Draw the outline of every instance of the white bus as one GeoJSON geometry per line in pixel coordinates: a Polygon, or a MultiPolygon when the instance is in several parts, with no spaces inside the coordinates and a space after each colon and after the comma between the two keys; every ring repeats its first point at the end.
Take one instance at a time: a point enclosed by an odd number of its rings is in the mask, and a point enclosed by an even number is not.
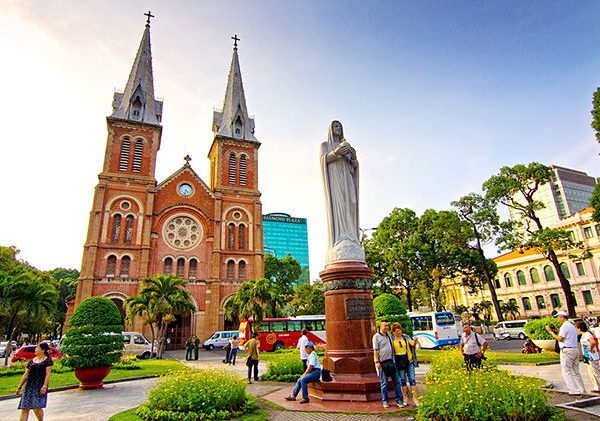
{"type": "Polygon", "coordinates": [[[443,346],[459,344],[460,340],[456,328],[455,316],[450,312],[429,312],[427,313],[408,313],[412,320],[413,332],[413,337],[418,338],[421,348],[428,349],[436,349],[443,346]]]}

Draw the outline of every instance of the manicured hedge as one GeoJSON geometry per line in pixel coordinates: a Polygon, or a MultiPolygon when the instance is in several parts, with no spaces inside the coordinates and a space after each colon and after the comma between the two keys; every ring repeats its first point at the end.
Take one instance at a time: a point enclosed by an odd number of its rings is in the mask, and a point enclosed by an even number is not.
{"type": "Polygon", "coordinates": [[[524,327],[525,333],[533,340],[550,340],[554,339],[551,334],[547,331],[546,326],[549,325],[553,325],[560,328],[560,324],[557,318],[553,317],[544,317],[546,318],[529,320],[524,327]]]}
{"type": "Polygon", "coordinates": [[[122,320],[118,309],[112,300],[102,297],[90,297],[79,304],[75,309],[69,323],[71,327],[67,331],[63,341],[62,352],[66,357],[62,360],[65,366],[73,368],[82,368],[108,366],[120,361],[123,347],[122,331],[123,327],[122,320]]]}

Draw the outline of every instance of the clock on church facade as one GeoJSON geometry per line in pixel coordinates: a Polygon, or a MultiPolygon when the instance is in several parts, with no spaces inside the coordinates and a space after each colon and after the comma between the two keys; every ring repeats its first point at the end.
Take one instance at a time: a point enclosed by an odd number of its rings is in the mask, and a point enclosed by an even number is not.
{"type": "MultiPolygon", "coordinates": [[[[165,180],[158,182],[155,178],[156,159],[162,140],[162,103],[154,94],[149,21],[147,22],[125,89],[114,94],[111,115],[107,117],[108,135],[103,167],[95,191],[74,306],[87,297],[100,295],[112,299],[121,310],[126,297],[137,294],[141,279],[158,274],[172,274],[187,281],[187,288],[192,294],[196,310],[188,314],[179,314],[167,333],[175,345],[182,345],[190,335],[196,334],[203,340],[216,330],[237,329],[236,321],[226,321],[223,305],[234,294],[244,280],[261,278],[263,274],[263,250],[262,213],[258,183],[258,151],[260,144],[254,135],[254,119],[249,116],[244,94],[236,42],[230,67],[222,110],[213,112],[213,141],[208,153],[210,172],[207,184],[193,169],[188,155],[184,159],[184,164],[165,180]]],[[[129,329],[142,331],[145,327],[137,320],[129,329]]]]}

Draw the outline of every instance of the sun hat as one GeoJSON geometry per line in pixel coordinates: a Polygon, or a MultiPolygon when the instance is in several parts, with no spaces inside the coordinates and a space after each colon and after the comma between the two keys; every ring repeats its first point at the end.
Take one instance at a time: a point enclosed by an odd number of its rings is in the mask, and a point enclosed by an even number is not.
{"type": "Polygon", "coordinates": [[[559,316],[565,317],[568,317],[568,313],[567,313],[564,311],[558,311],[556,314],[557,318],[559,316]]]}

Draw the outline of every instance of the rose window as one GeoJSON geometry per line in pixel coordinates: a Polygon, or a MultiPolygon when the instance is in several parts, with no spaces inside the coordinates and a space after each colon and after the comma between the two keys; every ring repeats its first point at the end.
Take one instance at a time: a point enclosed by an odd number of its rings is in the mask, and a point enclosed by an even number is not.
{"type": "Polygon", "coordinates": [[[188,216],[176,216],[169,220],[164,227],[164,236],[168,244],[179,249],[188,249],[193,247],[198,244],[202,237],[202,229],[200,223],[194,219],[188,216]]]}

